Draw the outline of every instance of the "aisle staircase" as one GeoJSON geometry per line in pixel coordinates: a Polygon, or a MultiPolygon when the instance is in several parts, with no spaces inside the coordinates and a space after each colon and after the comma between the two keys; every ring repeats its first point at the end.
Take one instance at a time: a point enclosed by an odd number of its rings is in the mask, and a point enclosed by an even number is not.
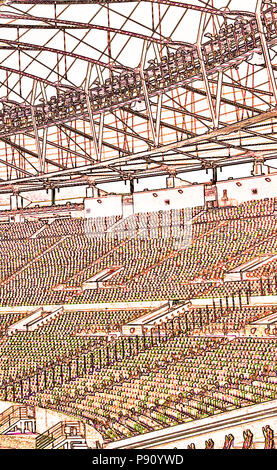
{"type": "Polygon", "coordinates": [[[51,310],[47,311],[44,310],[44,307],[37,308],[28,315],[14,323],[10,325],[7,329],[7,334],[10,335],[15,334],[19,332],[33,331],[44,325],[57,318],[57,316],[61,315],[64,310],[62,305],[58,307],[53,307],[51,310]]]}
{"type": "Polygon", "coordinates": [[[80,422],[61,421],[43,433],[37,436],[36,441],[36,448],[39,449],[88,449],[86,441],[86,436],[85,425],[80,422]]]}
{"type": "Polygon", "coordinates": [[[189,309],[190,305],[190,300],[183,302],[176,306],[173,306],[170,301],[163,304],[157,308],[148,312],[144,314],[138,318],[132,320],[122,326],[121,330],[123,335],[137,335],[141,336],[148,333],[154,328],[167,322],[168,321],[185,314],[185,312],[189,309]]]}
{"type": "Polygon", "coordinates": [[[35,433],[36,429],[35,414],[35,410],[32,406],[20,405],[13,405],[0,414],[0,434],[14,434],[35,433]]]}

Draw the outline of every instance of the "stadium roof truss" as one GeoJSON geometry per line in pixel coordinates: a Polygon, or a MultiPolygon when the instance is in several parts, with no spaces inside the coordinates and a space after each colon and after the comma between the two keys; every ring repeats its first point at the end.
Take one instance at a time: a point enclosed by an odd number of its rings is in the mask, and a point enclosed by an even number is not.
{"type": "Polygon", "coordinates": [[[195,0],[188,2],[165,0],[115,1],[14,0],[0,3],[0,191],[22,188],[44,188],[80,183],[98,184],[104,182],[135,180],[152,176],[169,175],[247,162],[271,160],[277,157],[276,147],[277,85],[277,6],[274,1],[254,0],[247,2],[248,11],[238,11],[239,0],[195,0]]]}

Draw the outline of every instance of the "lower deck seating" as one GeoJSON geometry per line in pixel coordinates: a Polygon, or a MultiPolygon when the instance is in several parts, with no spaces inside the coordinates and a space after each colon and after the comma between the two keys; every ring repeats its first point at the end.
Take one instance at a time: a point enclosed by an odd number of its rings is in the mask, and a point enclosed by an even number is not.
{"type": "Polygon", "coordinates": [[[130,360],[126,360],[120,363],[82,378],[29,397],[29,403],[52,408],[72,414],[87,420],[97,428],[108,441],[131,436],[228,411],[277,398],[277,367],[276,362],[277,340],[264,340],[243,338],[227,341],[223,338],[189,338],[181,335],[160,347],[156,346],[130,360]]]}
{"type": "MultiPolygon", "coordinates": [[[[10,336],[3,337],[0,347],[0,386],[6,383],[10,380],[21,378],[27,375],[33,374],[41,369],[51,365],[61,363],[79,355],[93,350],[99,346],[105,345],[108,339],[106,335],[110,332],[115,331],[119,332],[121,326],[149,311],[149,309],[128,309],[124,310],[87,311],[81,312],[62,312],[54,319],[50,320],[47,325],[43,325],[33,331],[18,332],[10,336]]],[[[17,318],[16,314],[9,316],[9,322],[17,318]]]]}

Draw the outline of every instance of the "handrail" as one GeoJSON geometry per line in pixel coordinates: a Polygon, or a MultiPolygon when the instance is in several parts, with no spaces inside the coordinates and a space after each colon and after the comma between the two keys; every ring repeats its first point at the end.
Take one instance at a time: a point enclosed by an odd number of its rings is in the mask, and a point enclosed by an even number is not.
{"type": "Polygon", "coordinates": [[[9,427],[22,419],[31,418],[29,419],[34,419],[35,417],[35,410],[32,406],[20,405],[13,405],[10,407],[2,413],[0,415],[0,434],[9,427]]]}
{"type": "Polygon", "coordinates": [[[51,447],[54,448],[56,442],[62,438],[66,439],[68,438],[77,436],[85,439],[86,435],[86,431],[84,423],[77,421],[62,421],[57,423],[52,427],[41,434],[36,438],[36,448],[45,448],[51,444],[51,447]],[[74,430],[74,433],[70,432],[74,430]],[[66,431],[69,430],[69,432],[66,431]]]}

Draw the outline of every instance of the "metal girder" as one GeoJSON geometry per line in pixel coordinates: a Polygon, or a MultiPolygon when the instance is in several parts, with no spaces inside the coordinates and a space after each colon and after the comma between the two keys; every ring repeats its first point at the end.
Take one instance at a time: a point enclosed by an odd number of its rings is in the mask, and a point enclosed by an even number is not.
{"type": "Polygon", "coordinates": [[[45,154],[45,149],[44,142],[45,138],[44,136],[43,144],[43,148],[44,150],[42,151],[40,144],[39,136],[38,131],[35,114],[34,109],[35,100],[37,91],[37,81],[34,81],[33,83],[31,99],[31,110],[33,127],[35,138],[37,152],[39,163],[40,173],[44,173],[44,169],[45,161],[44,162],[45,154]]]}
{"type": "MultiPolygon", "coordinates": [[[[253,113],[261,114],[264,112],[259,109],[251,106],[249,106],[239,102],[235,101],[222,97],[220,98],[221,102],[228,105],[232,106],[236,108],[243,109],[249,111],[253,113]]],[[[207,97],[206,91],[198,89],[198,88],[192,86],[186,85],[183,88],[194,93],[207,97]]],[[[216,100],[216,94],[211,93],[211,97],[216,100]]]]}
{"type": "MultiPolygon", "coordinates": [[[[260,115],[258,115],[230,125],[222,129],[216,129],[206,134],[190,138],[185,141],[183,141],[172,144],[163,145],[156,149],[151,149],[151,151],[142,152],[131,155],[124,156],[124,164],[128,161],[142,159],[149,156],[153,157],[156,155],[180,148],[184,148],[187,146],[196,144],[207,141],[207,140],[221,136],[226,136],[235,133],[252,125],[266,121],[277,117],[277,108],[260,115]]],[[[91,170],[96,170],[111,165],[115,165],[122,162],[121,157],[108,159],[104,162],[83,166],[58,172],[53,172],[43,175],[13,180],[14,183],[22,182],[20,183],[35,181],[38,179],[46,179],[68,175],[72,175],[77,173],[88,172],[91,170]]]]}
{"type": "MultiPolygon", "coordinates": [[[[14,142],[7,138],[1,138],[1,141],[9,145],[14,148],[19,152],[29,155],[39,160],[39,158],[38,154],[27,148],[14,142]]],[[[62,170],[67,170],[67,168],[60,164],[54,161],[50,160],[46,158],[45,161],[47,163],[61,169],[62,170]]],[[[33,138],[35,138],[34,135],[33,138]]]]}
{"type": "MultiPolygon", "coordinates": [[[[72,148],[68,146],[69,147],[66,147],[62,145],[47,139],[46,138],[45,144],[48,146],[53,147],[57,149],[59,149],[64,152],[69,153],[77,157],[82,158],[86,158],[86,154],[81,154],[83,153],[78,152],[72,148]]],[[[59,167],[63,168],[63,166],[51,161],[46,158],[45,161],[46,163],[50,163],[54,165],[61,166],[59,167]]],[[[33,139],[35,139],[35,136],[33,134],[29,133],[25,133],[25,135],[32,138],[33,139]]],[[[40,143],[41,141],[42,145],[44,140],[43,137],[39,137],[40,143]]]]}
{"type": "MultiPolygon", "coordinates": [[[[238,15],[253,16],[252,12],[242,10],[233,12],[231,11],[226,11],[215,8],[214,7],[197,5],[186,3],[178,2],[170,0],[74,0],[74,3],[79,4],[96,4],[115,3],[136,2],[141,1],[151,3],[161,4],[178,7],[185,9],[201,12],[210,13],[214,15],[223,16],[236,16],[238,15]]],[[[28,4],[34,5],[37,4],[51,4],[55,3],[60,4],[68,3],[63,0],[14,0],[13,3],[28,4]]]]}
{"type": "MultiPolygon", "coordinates": [[[[93,140],[95,139],[93,137],[80,130],[79,130],[65,124],[59,127],[64,128],[76,134],[85,138],[86,139],[94,141],[93,140]]],[[[125,174],[125,172],[117,168],[116,167],[105,162],[103,162],[103,167],[106,167],[117,173],[122,175],[123,177],[125,174]]],[[[107,142],[103,142],[103,145],[118,151],[120,154],[120,152],[125,153],[120,149],[119,149],[111,144],[105,143],[107,142]]],[[[95,167],[96,169],[97,160],[94,159],[85,155],[82,157],[85,159],[89,159],[94,162],[95,162],[95,167]]]]}
{"type": "Polygon", "coordinates": [[[206,18],[206,13],[202,13],[201,16],[199,26],[197,39],[196,46],[201,66],[202,73],[206,96],[207,96],[208,103],[211,119],[213,123],[213,127],[216,128],[217,126],[217,121],[218,121],[214,107],[210,86],[209,84],[207,71],[204,59],[202,45],[202,40],[205,28],[206,18]]]}
{"type": "Polygon", "coordinates": [[[33,15],[31,17],[23,14],[22,16],[10,14],[3,14],[2,12],[1,17],[3,18],[16,20],[21,19],[30,19],[33,21],[45,22],[45,23],[49,24],[53,23],[55,27],[59,27],[61,28],[68,25],[69,26],[84,27],[85,29],[105,31],[125,36],[129,36],[135,38],[143,40],[150,40],[159,44],[168,44],[172,43],[181,45],[184,44],[182,41],[174,42],[169,39],[165,39],[157,37],[150,37],[146,35],[133,32],[116,28],[112,28],[107,26],[97,25],[92,24],[66,20],[61,20],[44,17],[37,17],[33,15]]]}
{"type": "MultiPolygon", "coordinates": [[[[93,137],[86,133],[78,129],[76,129],[66,124],[63,124],[59,126],[62,128],[64,128],[70,130],[70,131],[83,137],[86,139],[93,141],[93,137]]],[[[103,145],[107,147],[117,151],[118,153],[130,155],[130,152],[125,151],[122,149],[112,144],[107,142],[103,142],[103,145]]]]}
{"type": "MultiPolygon", "coordinates": [[[[31,167],[40,175],[25,174],[21,182],[52,180],[80,174],[91,174],[98,178],[121,180],[146,177],[150,174],[165,174],[183,168],[202,168],[203,164],[215,166],[225,162],[248,161],[251,152],[263,149],[267,157],[273,151],[276,140],[273,127],[265,134],[252,127],[272,119],[270,112],[276,103],[275,65],[270,56],[277,44],[277,34],[269,24],[270,14],[266,18],[262,0],[257,0],[256,11],[250,12],[228,10],[229,2],[225,2],[226,9],[219,9],[206,4],[196,5],[168,0],[145,1],[144,9],[151,10],[152,25],[136,16],[135,8],[125,12],[120,7],[121,2],[86,2],[96,5],[93,18],[86,23],[82,18],[70,14],[75,6],[70,2],[59,2],[65,8],[49,10],[49,17],[41,16],[39,7],[41,3],[58,5],[59,1],[35,0],[28,3],[34,7],[28,11],[20,6],[29,2],[19,2],[16,11],[7,5],[2,11],[0,28],[15,28],[17,39],[0,38],[0,75],[5,79],[0,82],[6,95],[0,120],[2,142],[8,144],[23,157],[19,162],[23,169],[29,155],[31,167]],[[199,25],[196,45],[179,40],[183,20],[192,9],[195,13],[195,30],[199,25]],[[238,37],[239,27],[234,28],[234,20],[239,21],[241,17],[246,17],[254,33],[247,36],[248,26],[244,26],[243,40],[238,37]],[[130,66],[123,51],[131,44],[137,55],[139,67],[130,66]],[[91,34],[95,30],[102,31],[103,39],[100,50],[94,47],[91,34]],[[32,35],[36,29],[47,28],[49,37],[46,41],[32,35]],[[256,53],[263,54],[265,64],[257,65],[251,63],[251,56],[256,53]],[[167,11],[178,12],[172,23],[172,28],[164,27],[168,21],[167,11]],[[219,49],[218,30],[231,27],[221,40],[219,49]],[[53,63],[43,63],[45,53],[49,53],[53,63]],[[27,136],[21,146],[21,137],[13,142],[12,135],[27,136]],[[86,61],[88,65],[87,71],[78,76],[86,61]],[[118,35],[122,44],[118,47],[114,47],[118,35]],[[80,37],[74,35],[73,29],[80,29],[80,37]],[[24,90],[33,83],[33,93],[24,90]],[[49,99],[49,89],[56,95],[49,99]],[[53,164],[59,171],[49,171],[53,164]],[[50,147],[53,160],[47,157],[50,147]],[[22,102],[11,104],[21,96],[22,102]],[[35,140],[36,152],[31,149],[35,140]],[[98,21],[98,10],[103,18],[98,21]],[[204,35],[207,31],[210,35],[208,40],[204,35]],[[124,73],[129,77],[125,83],[124,73]]],[[[8,163],[11,154],[5,154],[8,163]]],[[[77,0],[76,4],[87,3],[77,0]]],[[[134,3],[139,6],[143,1],[134,3]]]]}
{"type": "MultiPolygon", "coordinates": [[[[194,135],[193,133],[177,126],[163,121],[164,120],[160,120],[160,126],[167,128],[186,135],[194,135]]],[[[124,108],[128,113],[133,114],[133,115],[143,119],[144,120],[148,121],[151,119],[147,115],[139,111],[136,111],[130,108],[124,108]]],[[[153,120],[154,124],[158,123],[157,122],[157,121],[154,117],[153,120]]]]}
{"type": "MultiPolygon", "coordinates": [[[[110,69],[114,67],[114,64],[105,63],[105,62],[88,57],[81,54],[77,54],[73,52],[67,51],[43,45],[38,45],[31,43],[14,40],[11,40],[0,38],[0,44],[2,43],[7,44],[14,45],[16,49],[27,48],[30,50],[37,50],[43,52],[50,52],[55,54],[59,54],[83,61],[100,66],[106,68],[110,69]]],[[[129,67],[123,67],[127,70],[133,71],[133,69],[129,67]]],[[[25,30],[26,28],[25,24],[24,26],[25,30]]],[[[1,23],[0,26],[1,28],[1,23]]]]}
{"type": "Polygon", "coordinates": [[[88,66],[85,82],[85,86],[84,90],[86,95],[86,101],[89,120],[92,136],[92,140],[94,145],[94,149],[96,157],[96,161],[101,161],[102,145],[100,145],[100,141],[97,136],[93,113],[89,94],[89,87],[91,75],[91,70],[92,68],[90,63],[88,66]]]}
{"type": "Polygon", "coordinates": [[[272,67],[271,60],[265,34],[264,27],[262,19],[262,11],[264,4],[264,0],[257,0],[256,9],[256,18],[259,30],[259,32],[261,40],[262,48],[265,59],[268,76],[274,96],[275,100],[275,104],[277,105],[277,86],[274,74],[272,67]]]}

